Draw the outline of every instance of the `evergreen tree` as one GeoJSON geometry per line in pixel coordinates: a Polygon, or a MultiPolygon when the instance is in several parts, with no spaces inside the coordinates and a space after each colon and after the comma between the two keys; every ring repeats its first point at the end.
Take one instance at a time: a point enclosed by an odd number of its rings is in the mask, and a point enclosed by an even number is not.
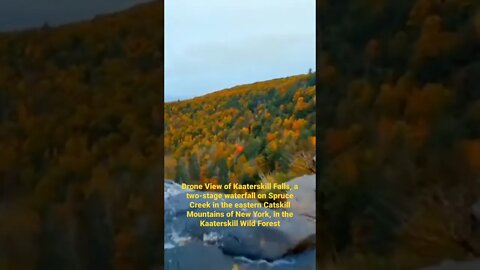
{"type": "Polygon", "coordinates": [[[195,155],[191,155],[189,159],[189,172],[190,178],[192,182],[199,182],[200,180],[200,167],[197,156],[195,155]]]}
{"type": "Polygon", "coordinates": [[[176,174],[175,181],[182,182],[190,183],[191,181],[186,167],[183,160],[179,160],[176,167],[176,174]]]}
{"type": "Polygon", "coordinates": [[[226,158],[224,157],[223,157],[218,160],[218,175],[220,183],[225,184],[229,182],[229,170],[226,158]]]}

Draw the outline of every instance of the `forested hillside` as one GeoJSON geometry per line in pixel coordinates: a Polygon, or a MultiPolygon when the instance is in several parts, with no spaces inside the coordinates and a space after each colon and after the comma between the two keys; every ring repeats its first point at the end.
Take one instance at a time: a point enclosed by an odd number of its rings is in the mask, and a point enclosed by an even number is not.
{"type": "Polygon", "coordinates": [[[281,182],[303,174],[313,173],[314,167],[312,158],[315,154],[315,89],[316,77],[314,73],[235,87],[189,100],[165,104],[165,178],[183,182],[196,183],[217,182],[224,183],[230,181],[242,183],[252,183],[260,181],[274,181],[281,182]]]}
{"type": "Polygon", "coordinates": [[[472,0],[408,0],[402,1],[322,0],[318,2],[320,23],[318,27],[319,56],[317,104],[321,112],[317,116],[319,123],[317,138],[320,151],[318,155],[321,200],[318,204],[322,215],[317,218],[323,229],[319,232],[323,247],[319,263],[329,269],[416,269],[448,259],[465,260],[480,256],[479,214],[472,211],[472,207],[480,198],[480,85],[478,81],[480,74],[480,2],[472,0]]]}
{"type": "Polygon", "coordinates": [[[54,28],[45,27],[23,32],[0,34],[0,269],[153,269],[161,264],[162,207],[162,171],[163,117],[162,113],[163,71],[163,2],[157,1],[115,15],[101,16],[91,21],[54,28]]]}

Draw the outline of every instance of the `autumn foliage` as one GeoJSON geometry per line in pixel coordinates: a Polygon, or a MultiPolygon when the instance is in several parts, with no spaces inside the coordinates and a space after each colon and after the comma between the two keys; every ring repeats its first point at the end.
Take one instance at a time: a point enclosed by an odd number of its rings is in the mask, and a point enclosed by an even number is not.
{"type": "Polygon", "coordinates": [[[295,169],[294,161],[299,154],[307,153],[313,158],[315,150],[315,73],[302,75],[245,85],[212,93],[204,96],[184,101],[165,103],[165,161],[165,178],[188,182],[209,182],[213,180],[221,182],[235,181],[244,182],[255,182],[260,180],[262,174],[271,174],[279,181],[290,179],[304,172],[295,169]]]}
{"type": "Polygon", "coordinates": [[[319,23],[318,27],[320,50],[317,54],[319,78],[317,86],[318,124],[318,161],[321,199],[318,203],[322,217],[317,217],[323,229],[318,232],[325,241],[320,264],[327,269],[418,269],[450,259],[465,260],[480,256],[478,221],[472,216],[472,207],[480,198],[480,94],[478,80],[480,73],[479,20],[480,2],[471,0],[413,0],[399,1],[325,0],[320,2],[319,23]]]}
{"type": "Polygon", "coordinates": [[[161,267],[162,234],[163,210],[162,190],[163,128],[162,98],[163,88],[163,33],[163,6],[159,0],[118,14],[98,17],[90,21],[53,28],[45,27],[22,32],[0,33],[0,250],[0,269],[151,269],[161,267]]]}

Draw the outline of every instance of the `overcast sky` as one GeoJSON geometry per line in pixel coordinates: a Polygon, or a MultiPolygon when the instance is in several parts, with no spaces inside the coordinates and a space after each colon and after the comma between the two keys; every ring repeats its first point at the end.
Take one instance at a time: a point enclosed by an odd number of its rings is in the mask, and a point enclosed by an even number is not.
{"type": "Polygon", "coordinates": [[[315,69],[315,0],[165,0],[165,101],[189,98],[241,84],[249,83],[308,72],[309,68],[315,69]]]}
{"type": "Polygon", "coordinates": [[[46,21],[51,25],[57,25],[82,20],[91,19],[96,15],[109,13],[125,9],[139,3],[146,2],[146,0],[0,0],[0,31],[18,30],[28,28],[42,26],[46,21]]]}

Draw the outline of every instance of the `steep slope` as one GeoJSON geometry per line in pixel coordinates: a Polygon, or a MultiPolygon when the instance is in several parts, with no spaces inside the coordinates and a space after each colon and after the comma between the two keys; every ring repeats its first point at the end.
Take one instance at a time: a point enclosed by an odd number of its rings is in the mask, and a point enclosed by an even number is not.
{"type": "Polygon", "coordinates": [[[232,181],[244,183],[259,181],[263,175],[272,180],[281,182],[306,173],[311,173],[314,166],[312,159],[315,149],[315,73],[302,75],[235,87],[189,100],[165,104],[165,177],[185,182],[224,182],[232,181]]]}
{"type": "Polygon", "coordinates": [[[480,94],[478,80],[480,73],[480,2],[469,0],[418,0],[396,1],[324,0],[319,2],[320,36],[318,101],[319,109],[319,149],[320,179],[326,179],[321,188],[323,201],[319,202],[323,215],[317,219],[323,222],[325,245],[325,256],[323,261],[334,260],[345,269],[415,269],[447,259],[466,259],[480,256],[478,221],[471,213],[471,207],[480,197],[480,94]]]}
{"type": "Polygon", "coordinates": [[[0,268],[15,269],[151,269],[160,264],[162,210],[161,193],[163,126],[161,109],[163,90],[163,1],[155,1],[117,14],[100,17],[90,21],[53,28],[45,28],[23,32],[0,34],[0,245],[3,250],[0,255],[0,268]]]}

